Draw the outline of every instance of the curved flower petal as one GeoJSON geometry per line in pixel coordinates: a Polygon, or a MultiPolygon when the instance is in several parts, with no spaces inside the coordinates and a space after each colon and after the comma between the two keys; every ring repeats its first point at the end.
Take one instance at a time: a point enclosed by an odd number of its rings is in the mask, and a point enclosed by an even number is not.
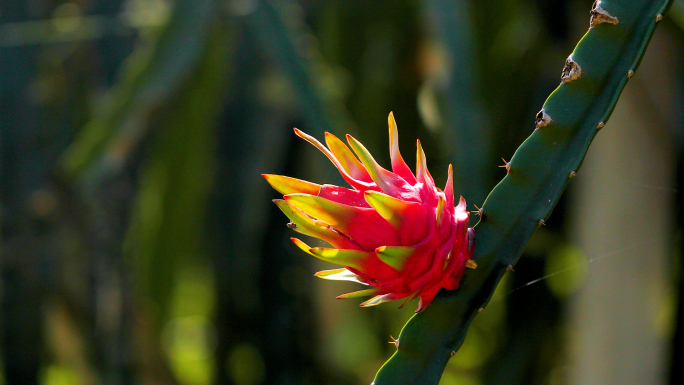
{"type": "Polygon", "coordinates": [[[367,289],[349,293],[344,294],[337,297],[335,298],[340,299],[356,298],[358,297],[369,296],[379,294],[380,290],[376,288],[372,288],[374,289],[367,289]]]}
{"type": "Polygon", "coordinates": [[[388,119],[390,142],[390,153],[393,172],[400,176],[410,184],[415,185],[417,181],[413,173],[403,159],[399,151],[398,134],[397,126],[392,112],[390,112],[388,119]]]}
{"type": "Polygon", "coordinates": [[[399,235],[392,225],[383,218],[373,209],[346,205],[323,198],[306,194],[291,194],[284,197],[286,201],[312,217],[322,220],[350,237],[365,250],[374,250],[381,245],[394,244],[400,244],[399,235]]]}
{"type": "Polygon", "coordinates": [[[379,165],[365,147],[357,140],[350,135],[347,135],[348,142],[367,170],[373,180],[382,191],[388,195],[410,201],[420,201],[420,197],[415,188],[398,175],[385,169],[379,165]]]}
{"type": "Polygon", "coordinates": [[[326,144],[334,156],[350,176],[357,180],[370,183],[373,183],[373,180],[366,169],[343,142],[333,134],[326,132],[325,135],[326,144]]]}
{"type": "Polygon", "coordinates": [[[398,277],[398,272],[383,262],[378,259],[376,253],[356,250],[335,249],[327,248],[315,247],[308,249],[309,253],[318,258],[323,260],[356,269],[365,272],[372,272],[377,279],[393,279],[398,277]]]}
{"type": "Polygon", "coordinates": [[[320,271],[314,274],[315,276],[323,279],[330,280],[348,281],[355,282],[366,285],[368,284],[364,281],[357,275],[345,268],[339,269],[326,270],[320,271]]]}
{"type": "Polygon", "coordinates": [[[380,295],[373,298],[360,304],[361,307],[366,307],[375,306],[380,304],[386,302],[397,300],[405,297],[405,294],[390,293],[388,294],[380,295]]]}
{"type": "Polygon", "coordinates": [[[295,128],[295,134],[304,139],[313,145],[326,155],[337,168],[344,179],[353,187],[360,190],[374,189],[378,189],[374,183],[356,179],[349,174],[344,167],[334,155],[333,153],[324,146],[317,140],[311,136],[306,134],[295,128]]]}
{"type": "Polygon", "coordinates": [[[274,202],[295,225],[295,230],[303,234],[318,238],[329,243],[335,247],[347,249],[354,249],[358,250],[362,248],[349,238],[329,227],[329,225],[323,226],[318,222],[295,207],[283,200],[274,200],[274,202]]]}
{"type": "Polygon", "coordinates": [[[318,195],[321,188],[321,185],[298,179],[284,176],[269,174],[261,174],[274,189],[284,195],[295,193],[305,193],[313,195],[318,195]]]}

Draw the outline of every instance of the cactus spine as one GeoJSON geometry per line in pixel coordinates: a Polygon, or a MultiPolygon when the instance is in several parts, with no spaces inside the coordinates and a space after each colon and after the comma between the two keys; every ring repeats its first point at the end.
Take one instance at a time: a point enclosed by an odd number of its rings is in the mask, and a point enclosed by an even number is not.
{"type": "Polygon", "coordinates": [[[448,360],[460,348],[473,317],[485,306],[504,273],[516,263],[531,235],[547,219],[569,180],[575,176],[596,133],[605,125],[626,83],[636,70],[657,23],[671,4],[673,0],[601,0],[594,3],[591,12],[590,27],[566,62],[559,87],[550,95],[537,115],[535,131],[518,149],[506,166],[508,173],[488,196],[481,210],[481,219],[476,227],[477,243],[474,258],[479,268],[467,271],[458,291],[441,291],[426,311],[411,318],[399,336],[397,350],[376,375],[374,385],[401,384],[437,385],[448,360]]]}

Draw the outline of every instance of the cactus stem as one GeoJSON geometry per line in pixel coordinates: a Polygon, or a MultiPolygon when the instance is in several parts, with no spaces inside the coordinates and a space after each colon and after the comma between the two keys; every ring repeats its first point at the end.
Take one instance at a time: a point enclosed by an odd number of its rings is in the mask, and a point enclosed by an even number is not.
{"type": "Polygon", "coordinates": [[[507,174],[509,174],[511,169],[511,163],[506,161],[504,158],[500,158],[504,161],[505,164],[497,167],[505,167],[507,172],[507,174]]]}
{"type": "Polygon", "coordinates": [[[536,121],[535,119],[536,126],[535,130],[545,126],[552,122],[552,121],[551,117],[547,114],[543,108],[537,113],[536,117],[536,121]]]}
{"type": "Polygon", "coordinates": [[[399,349],[399,340],[394,338],[391,334],[390,337],[392,340],[393,341],[388,341],[388,343],[393,344],[394,344],[397,350],[399,349]]]}
{"type": "Polygon", "coordinates": [[[507,267],[507,271],[515,272],[514,271],[513,267],[512,265],[508,265],[507,267]]]}
{"type": "Polygon", "coordinates": [[[663,16],[662,14],[658,14],[656,17],[656,20],[654,21],[658,22],[662,20],[663,16]]]}
{"type": "Polygon", "coordinates": [[[544,220],[542,219],[540,219],[538,223],[539,226],[544,226],[546,225],[544,220]]]}
{"type": "Polygon", "coordinates": [[[562,83],[568,83],[580,77],[581,73],[581,68],[578,63],[573,60],[571,54],[566,60],[564,68],[563,68],[561,77],[562,83]]]}
{"type": "Polygon", "coordinates": [[[605,123],[603,122],[599,122],[597,126],[597,129],[600,129],[604,127],[605,125],[605,123]]]}
{"type": "Polygon", "coordinates": [[[569,179],[575,177],[577,175],[575,171],[571,171],[569,175],[569,179]]]}
{"type": "Polygon", "coordinates": [[[592,9],[590,12],[591,16],[590,21],[590,30],[594,27],[599,24],[605,23],[614,24],[618,24],[619,21],[617,17],[610,15],[606,10],[601,7],[601,0],[596,0],[593,5],[592,9]]]}
{"type": "Polygon", "coordinates": [[[469,259],[468,261],[467,259],[465,266],[466,268],[475,269],[478,267],[477,263],[471,259],[469,259]]]}
{"type": "Polygon", "coordinates": [[[630,78],[634,75],[634,71],[633,70],[629,70],[627,76],[629,78],[630,78]]]}

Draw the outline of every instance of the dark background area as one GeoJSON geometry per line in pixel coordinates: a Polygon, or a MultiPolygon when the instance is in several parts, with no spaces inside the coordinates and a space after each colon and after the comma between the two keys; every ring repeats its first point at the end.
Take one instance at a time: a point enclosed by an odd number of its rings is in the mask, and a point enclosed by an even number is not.
{"type": "MultiPolygon", "coordinates": [[[[269,201],[278,197],[259,174],[274,173],[322,183],[345,184],[324,156],[292,133],[293,126],[322,140],[324,131],[358,137],[384,166],[389,164],[386,118],[393,111],[399,127],[401,148],[408,164],[415,164],[415,139],[420,138],[438,186],[444,184],[449,163],[455,166],[455,189],[474,211],[506,171],[498,167],[534,129],[534,116],[559,82],[564,61],[588,27],[592,0],[406,0],[384,1],[354,0],[0,0],[0,384],[189,384],[367,384],[394,349],[389,337],[397,335],[415,307],[397,310],[394,303],[361,310],[356,299],[337,301],[333,297],[354,289],[353,285],[318,281],[312,273],[330,266],[309,257],[292,245],[286,217],[269,201]]],[[[678,1],[661,23],[641,65],[578,174],[546,225],[536,233],[513,273],[507,275],[487,310],[477,317],[462,349],[449,363],[441,384],[681,384],[684,355],[684,284],[680,282],[682,211],[682,140],[684,4],[678,1]]]]}

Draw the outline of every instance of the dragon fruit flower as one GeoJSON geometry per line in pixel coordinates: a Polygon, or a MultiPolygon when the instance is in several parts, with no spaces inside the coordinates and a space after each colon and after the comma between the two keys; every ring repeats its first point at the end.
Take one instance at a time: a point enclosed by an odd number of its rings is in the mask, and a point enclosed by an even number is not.
{"type": "Polygon", "coordinates": [[[402,305],[417,297],[421,298],[416,312],[423,312],[441,288],[452,290],[458,288],[466,267],[476,267],[471,258],[474,246],[474,231],[469,227],[469,217],[463,197],[455,207],[452,168],[450,164],[446,186],[443,191],[437,188],[426,166],[425,155],[418,140],[416,175],[409,169],[399,152],[397,127],[392,113],[388,116],[392,172],[380,166],[361,143],[347,134],[347,140],[353,152],[339,139],[330,133],[325,133],[327,148],[314,138],[296,129],[294,133],[319,149],[329,158],[352,188],[317,184],[280,175],[263,175],[273,188],[284,195],[284,200],[273,200],[291,221],[289,227],[303,234],[323,240],[333,247],[311,247],[300,239],[291,238],[296,245],[314,257],[343,266],[338,269],[321,271],[315,274],[322,279],[354,281],[372,288],[342,295],[337,298],[351,298],[374,295],[371,299],[362,303],[362,307],[377,305],[384,302],[404,299],[402,305]]]}

